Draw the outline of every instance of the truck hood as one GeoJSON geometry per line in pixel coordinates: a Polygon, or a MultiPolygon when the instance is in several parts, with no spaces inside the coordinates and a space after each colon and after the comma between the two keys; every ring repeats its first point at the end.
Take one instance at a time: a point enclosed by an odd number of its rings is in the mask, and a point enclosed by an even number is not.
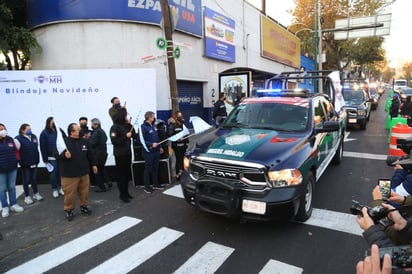
{"type": "Polygon", "coordinates": [[[300,147],[307,141],[305,134],[289,134],[281,133],[272,130],[239,128],[227,129],[221,128],[207,134],[198,140],[197,147],[198,155],[229,160],[247,161],[265,164],[283,161],[289,157],[300,147]]]}

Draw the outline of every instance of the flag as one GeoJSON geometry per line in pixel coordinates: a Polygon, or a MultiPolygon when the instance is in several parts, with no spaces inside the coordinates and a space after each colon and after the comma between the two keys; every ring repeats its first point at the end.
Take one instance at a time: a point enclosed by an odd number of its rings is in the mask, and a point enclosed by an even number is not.
{"type": "Polygon", "coordinates": [[[189,120],[192,124],[194,129],[194,133],[197,134],[198,134],[211,128],[213,127],[199,117],[197,116],[191,116],[189,120]]]}
{"type": "Polygon", "coordinates": [[[187,135],[190,134],[190,133],[186,126],[183,123],[183,130],[180,132],[176,134],[175,134],[168,138],[169,141],[175,142],[187,135]]]}
{"type": "Polygon", "coordinates": [[[149,150],[146,145],[141,129],[141,125],[142,125],[144,121],[142,112],[140,109],[138,116],[137,114],[136,119],[133,125],[136,131],[136,125],[137,127],[137,134],[139,135],[139,139],[144,149],[148,152],[149,152],[149,150]]]}
{"type": "Polygon", "coordinates": [[[56,146],[58,153],[59,154],[63,153],[67,148],[66,149],[66,144],[65,144],[63,136],[61,130],[56,123],[56,121],[54,118],[54,122],[57,133],[56,146]]]}

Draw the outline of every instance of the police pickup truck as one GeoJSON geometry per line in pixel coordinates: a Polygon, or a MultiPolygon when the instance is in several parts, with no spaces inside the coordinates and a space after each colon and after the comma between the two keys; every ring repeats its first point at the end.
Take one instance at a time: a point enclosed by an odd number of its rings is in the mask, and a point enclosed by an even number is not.
{"type": "Polygon", "coordinates": [[[313,191],[316,182],[331,162],[338,164],[342,159],[346,120],[344,112],[341,117],[336,111],[328,95],[310,92],[306,90],[272,90],[258,91],[258,97],[247,98],[234,108],[222,125],[215,129],[211,129],[201,134],[191,143],[184,160],[184,171],[181,180],[181,185],[186,201],[200,210],[223,216],[248,220],[264,220],[284,218],[305,221],[311,216],[313,191]]]}

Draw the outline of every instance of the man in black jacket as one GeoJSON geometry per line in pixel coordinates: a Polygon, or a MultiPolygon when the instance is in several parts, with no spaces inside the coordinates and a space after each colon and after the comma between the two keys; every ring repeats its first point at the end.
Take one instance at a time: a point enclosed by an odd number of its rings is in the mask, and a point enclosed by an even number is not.
{"type": "Polygon", "coordinates": [[[75,198],[76,192],[78,193],[80,202],[80,210],[83,215],[91,215],[91,211],[88,207],[89,185],[89,169],[91,164],[94,174],[97,174],[98,169],[91,150],[88,141],[79,137],[80,127],[77,123],[71,123],[68,127],[68,138],[65,139],[66,146],[66,150],[59,155],[61,171],[61,176],[62,186],[65,194],[64,197],[64,210],[66,214],[66,218],[69,222],[74,218],[75,198]]]}
{"type": "Polygon", "coordinates": [[[224,93],[220,93],[219,98],[219,99],[214,105],[213,115],[213,119],[215,120],[216,127],[218,127],[227,117],[227,112],[225,102],[226,97],[224,93]]]}
{"type": "MultiPolygon", "coordinates": [[[[107,135],[101,127],[101,123],[99,119],[93,118],[91,121],[93,130],[89,139],[89,143],[90,143],[93,154],[97,164],[98,170],[97,174],[94,175],[95,181],[98,187],[97,192],[104,192],[108,190],[105,184],[106,178],[109,176],[106,176],[105,165],[108,156],[107,149],[107,135]]],[[[110,182],[109,188],[111,184],[110,182]]]]}

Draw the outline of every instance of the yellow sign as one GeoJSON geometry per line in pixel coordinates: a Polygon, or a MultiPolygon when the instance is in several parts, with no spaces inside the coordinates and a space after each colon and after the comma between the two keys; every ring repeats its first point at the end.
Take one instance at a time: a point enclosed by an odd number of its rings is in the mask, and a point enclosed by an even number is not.
{"type": "Polygon", "coordinates": [[[263,57],[276,61],[283,64],[297,68],[301,67],[300,66],[300,39],[295,36],[277,24],[261,14],[261,28],[262,38],[261,53],[263,57]]]}

